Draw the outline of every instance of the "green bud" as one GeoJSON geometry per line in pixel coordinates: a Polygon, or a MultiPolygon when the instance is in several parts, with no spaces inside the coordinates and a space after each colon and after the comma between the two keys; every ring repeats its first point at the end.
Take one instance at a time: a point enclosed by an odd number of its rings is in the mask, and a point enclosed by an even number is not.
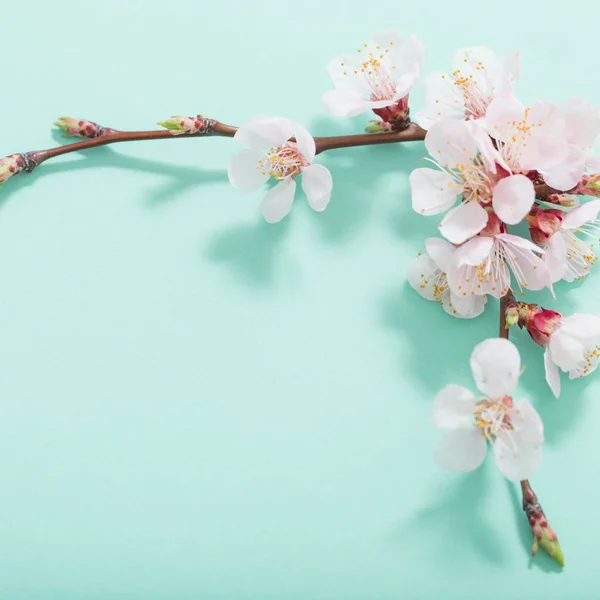
{"type": "Polygon", "coordinates": [[[385,132],[390,130],[383,121],[377,120],[371,120],[365,129],[366,133],[380,133],[385,132]]]}
{"type": "Polygon", "coordinates": [[[506,327],[509,328],[517,324],[519,320],[519,310],[517,305],[513,304],[506,309],[505,319],[506,327]]]}
{"type": "Polygon", "coordinates": [[[172,117],[162,122],[158,122],[157,124],[171,131],[184,131],[185,129],[182,123],[182,117],[176,116],[178,117],[172,117]]]}
{"type": "Polygon", "coordinates": [[[539,540],[539,545],[562,567],[564,567],[564,558],[559,542],[554,534],[553,539],[548,535],[548,531],[544,528],[542,531],[542,536],[539,540]]]}

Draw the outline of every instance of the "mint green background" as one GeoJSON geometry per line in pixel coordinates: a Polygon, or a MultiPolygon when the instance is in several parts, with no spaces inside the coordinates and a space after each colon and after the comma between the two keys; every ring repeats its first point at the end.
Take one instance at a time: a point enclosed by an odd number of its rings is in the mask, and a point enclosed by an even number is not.
{"type": "MultiPolygon", "coordinates": [[[[322,158],[334,175],[333,199],[325,214],[314,214],[299,195],[290,218],[275,227],[261,222],[259,193],[247,197],[229,187],[224,167],[237,148],[229,139],[133,143],[64,157],[6,184],[0,195],[0,597],[9,600],[129,599],[348,600],[507,598],[583,599],[597,596],[600,483],[597,447],[600,413],[598,376],[565,384],[562,400],[554,400],[542,379],[541,352],[521,331],[513,334],[527,365],[519,390],[538,407],[547,429],[543,466],[532,482],[559,534],[568,565],[562,573],[544,556],[529,560],[530,537],[515,488],[501,477],[490,460],[476,473],[459,476],[438,471],[430,458],[438,437],[428,420],[433,395],[448,382],[472,385],[467,359],[475,343],[497,333],[497,304],[475,322],[454,321],[437,306],[421,300],[407,286],[404,270],[438,222],[411,213],[407,176],[424,154],[423,144],[335,151],[322,158]]],[[[495,5],[440,0],[408,3],[376,0],[350,7],[345,2],[266,0],[261,2],[127,1],[35,1],[3,4],[0,25],[3,63],[0,155],[52,146],[63,140],[51,130],[53,119],[66,113],[118,128],[144,129],[171,115],[204,113],[234,125],[260,114],[291,116],[317,135],[359,131],[369,117],[338,121],[327,117],[319,98],[330,86],[324,66],[338,52],[352,51],[373,32],[390,26],[418,34],[427,46],[426,71],[448,69],[452,52],[461,45],[487,44],[502,52],[516,46],[522,50],[523,72],[518,91],[524,102],[540,97],[558,101],[575,92],[600,103],[595,42],[600,14],[597,3],[574,0],[559,3],[508,1],[495,5]]],[[[600,275],[596,271],[584,285],[559,286],[560,301],[547,305],[566,311],[599,311],[600,275]]]]}

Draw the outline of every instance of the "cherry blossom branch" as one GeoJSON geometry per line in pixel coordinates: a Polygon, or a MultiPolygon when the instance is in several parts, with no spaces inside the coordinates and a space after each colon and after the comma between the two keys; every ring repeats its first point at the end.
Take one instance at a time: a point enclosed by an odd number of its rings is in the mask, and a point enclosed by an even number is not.
{"type": "MultiPolygon", "coordinates": [[[[121,131],[111,128],[104,127],[90,121],[73,119],[69,117],[62,117],[55,123],[70,135],[84,137],[88,139],[53,148],[14,154],[0,160],[0,184],[12,176],[23,171],[31,172],[44,161],[66,154],[117,143],[137,141],[180,139],[192,137],[233,137],[238,128],[198,115],[198,117],[175,117],[160,124],[167,128],[162,130],[136,131],[121,131]]],[[[424,140],[426,131],[416,124],[411,122],[402,131],[319,137],[314,137],[317,154],[330,150],[350,147],[397,143],[424,140]]]]}
{"type": "MultiPolygon", "coordinates": [[[[536,554],[540,545],[562,568],[564,564],[564,557],[556,534],[549,523],[528,480],[522,480],[521,484],[522,496],[522,506],[527,518],[533,535],[532,556],[536,554]]],[[[519,309],[513,293],[510,289],[507,294],[500,299],[500,320],[499,337],[509,340],[509,329],[514,311],[519,309]]]]}

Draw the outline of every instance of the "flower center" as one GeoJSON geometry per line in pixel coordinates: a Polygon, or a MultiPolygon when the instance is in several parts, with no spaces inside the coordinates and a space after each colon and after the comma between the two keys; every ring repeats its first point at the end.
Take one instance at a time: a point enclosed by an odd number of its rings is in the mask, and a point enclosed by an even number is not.
{"type": "Polygon", "coordinates": [[[580,239],[570,230],[561,230],[560,232],[565,242],[566,249],[567,267],[570,274],[576,279],[583,279],[588,272],[590,268],[596,261],[597,257],[593,250],[593,244],[590,244],[580,239]]]}
{"type": "Polygon", "coordinates": [[[570,371],[570,379],[575,378],[573,377],[581,378],[589,374],[595,370],[600,359],[600,345],[593,345],[586,348],[586,353],[584,358],[580,364],[574,369],[570,371]]]}
{"type": "Polygon", "coordinates": [[[371,93],[370,99],[374,101],[387,100],[393,100],[396,92],[394,72],[397,68],[392,63],[390,59],[390,48],[394,45],[393,41],[388,42],[389,48],[384,48],[380,45],[372,42],[364,44],[364,47],[358,50],[361,60],[360,64],[356,69],[351,68],[344,63],[340,64],[344,68],[343,75],[347,77],[358,77],[364,80],[370,89],[371,93]]]}
{"type": "Polygon", "coordinates": [[[268,174],[278,180],[283,180],[290,179],[296,176],[300,173],[302,168],[308,166],[308,162],[298,148],[298,145],[294,142],[287,142],[279,147],[272,147],[268,149],[264,157],[259,160],[257,168],[262,170],[263,175],[268,174]]]}
{"type": "Polygon", "coordinates": [[[483,399],[477,402],[474,412],[474,425],[488,441],[493,442],[505,433],[513,429],[511,422],[510,411],[513,405],[511,396],[505,396],[497,400],[483,399]]]}
{"type": "MultiPolygon", "coordinates": [[[[466,113],[466,118],[478,119],[484,117],[488,106],[494,97],[484,93],[478,84],[478,80],[471,74],[464,76],[459,68],[452,73],[453,83],[453,88],[458,98],[455,102],[457,105],[461,99],[466,113]]],[[[485,67],[480,60],[475,67],[475,71],[480,73],[483,78],[485,67]]]]}

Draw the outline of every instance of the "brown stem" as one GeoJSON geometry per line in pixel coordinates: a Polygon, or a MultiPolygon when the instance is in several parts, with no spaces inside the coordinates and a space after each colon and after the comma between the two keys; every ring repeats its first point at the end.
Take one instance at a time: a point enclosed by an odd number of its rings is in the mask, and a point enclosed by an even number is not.
{"type": "MultiPolygon", "coordinates": [[[[108,128],[99,128],[103,132],[96,137],[48,149],[28,152],[22,155],[25,159],[27,166],[25,170],[32,171],[36,166],[49,159],[62,155],[111,144],[124,142],[169,139],[173,140],[194,137],[233,137],[239,128],[211,120],[208,129],[194,134],[186,134],[174,135],[170,130],[132,131],[120,131],[108,128]]],[[[321,137],[315,137],[316,154],[330,150],[349,147],[395,143],[424,140],[426,131],[414,123],[410,123],[407,128],[402,131],[395,131],[382,133],[321,137]]]]}
{"type": "MultiPolygon", "coordinates": [[[[532,556],[536,554],[540,544],[560,566],[564,566],[564,558],[556,534],[550,526],[533,490],[528,480],[521,481],[522,499],[522,506],[528,520],[533,536],[532,556]]],[[[514,293],[510,290],[500,299],[500,318],[499,337],[505,339],[509,339],[509,329],[506,324],[506,312],[509,305],[515,302],[514,293]]]]}

